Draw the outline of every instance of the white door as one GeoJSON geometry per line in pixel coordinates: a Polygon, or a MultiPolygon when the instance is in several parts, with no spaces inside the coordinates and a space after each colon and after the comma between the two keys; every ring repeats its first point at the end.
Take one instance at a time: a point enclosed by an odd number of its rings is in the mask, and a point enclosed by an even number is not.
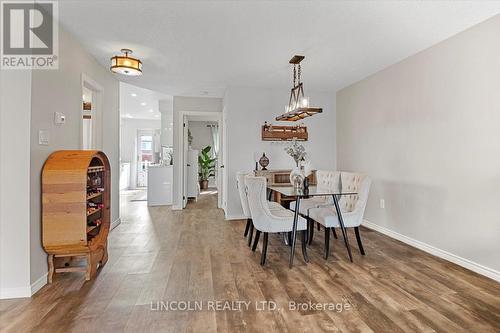
{"type": "Polygon", "coordinates": [[[184,151],[182,164],[183,166],[183,195],[183,208],[185,208],[187,204],[187,178],[188,172],[187,167],[188,161],[187,163],[188,155],[188,121],[187,116],[184,115],[183,118],[183,153],[184,151]]]}

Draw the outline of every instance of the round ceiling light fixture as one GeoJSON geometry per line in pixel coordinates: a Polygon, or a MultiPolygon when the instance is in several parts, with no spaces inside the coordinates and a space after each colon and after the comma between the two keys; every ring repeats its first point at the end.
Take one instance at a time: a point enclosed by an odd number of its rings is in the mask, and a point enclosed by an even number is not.
{"type": "Polygon", "coordinates": [[[142,63],[139,59],[129,56],[134,52],[129,49],[121,49],[121,52],[125,55],[115,56],[111,57],[111,65],[110,70],[113,72],[125,75],[132,76],[137,76],[142,75],[142,63]]]}

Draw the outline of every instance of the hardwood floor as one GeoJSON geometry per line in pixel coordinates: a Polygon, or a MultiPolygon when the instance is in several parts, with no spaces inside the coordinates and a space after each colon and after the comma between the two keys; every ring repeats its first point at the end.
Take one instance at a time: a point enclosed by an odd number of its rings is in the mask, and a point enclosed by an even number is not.
{"type": "Polygon", "coordinates": [[[207,193],[181,213],[165,207],[148,208],[145,201],[122,201],[122,224],[109,234],[109,261],[93,281],[85,282],[83,274],[73,273],[58,274],[51,285],[46,286],[30,299],[0,301],[0,332],[7,332],[185,332],[320,332],[500,332],[500,284],[367,229],[361,230],[366,256],[361,256],[356,246],[354,232],[349,234],[353,248],[354,263],[350,263],[342,241],[331,238],[331,254],[327,262],[323,258],[323,232],[316,231],[314,241],[309,248],[310,264],[304,264],[298,245],[294,269],[288,269],[288,249],[277,236],[270,236],[266,266],[260,267],[260,244],[256,252],[251,252],[243,236],[245,221],[224,221],[222,211],[216,209],[216,197],[207,193]],[[158,306],[165,306],[170,301],[202,301],[202,311],[160,311],[158,306]],[[250,301],[249,309],[216,311],[208,308],[208,302],[217,301],[250,301]],[[290,302],[303,303],[330,303],[343,307],[343,311],[304,309],[289,309],[290,302]],[[264,300],[276,302],[278,309],[261,311],[257,308],[264,300]]]}

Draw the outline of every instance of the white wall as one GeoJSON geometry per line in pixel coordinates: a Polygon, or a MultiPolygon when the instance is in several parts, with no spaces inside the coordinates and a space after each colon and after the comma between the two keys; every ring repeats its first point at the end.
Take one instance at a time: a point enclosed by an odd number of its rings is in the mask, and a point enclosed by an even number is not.
{"type": "MultiPolygon", "coordinates": [[[[226,92],[224,99],[225,107],[224,111],[227,153],[225,167],[228,179],[227,186],[227,207],[226,214],[227,218],[241,218],[242,211],[235,179],[237,171],[253,170],[255,166],[254,157],[254,152],[266,153],[270,160],[269,169],[292,169],[296,163],[283,151],[287,144],[282,142],[270,142],[261,140],[261,127],[265,121],[277,124],[275,117],[283,112],[289,97],[289,93],[287,89],[280,90],[239,87],[230,87],[226,92]]],[[[309,140],[303,143],[313,165],[316,169],[335,169],[336,165],[335,116],[334,98],[328,93],[313,92],[306,90],[306,94],[310,97],[311,105],[323,107],[323,113],[303,120],[308,130],[309,140]]],[[[282,125],[291,125],[297,124],[301,122],[281,122],[282,125]]]]}
{"type": "Polygon", "coordinates": [[[173,100],[159,100],[159,110],[161,114],[161,146],[172,146],[173,144],[173,100]]]}
{"type": "Polygon", "coordinates": [[[500,47],[499,39],[500,14],[493,18],[342,90],[337,95],[337,126],[338,162],[340,169],[366,172],[373,181],[365,218],[376,226],[437,248],[437,252],[452,260],[489,276],[500,278],[500,47]],[[379,209],[379,201],[385,199],[385,209],[379,209]]]}
{"type": "Polygon", "coordinates": [[[174,153],[173,164],[174,179],[173,186],[173,209],[181,209],[182,205],[182,194],[181,187],[182,185],[180,181],[182,178],[182,163],[179,163],[181,157],[182,141],[181,143],[182,133],[178,130],[182,128],[183,118],[178,114],[185,111],[192,112],[222,112],[222,98],[216,98],[190,97],[178,96],[174,96],[173,101],[173,125],[174,123],[173,140],[174,153]]]}
{"type": "Polygon", "coordinates": [[[41,171],[44,163],[51,152],[63,149],[80,149],[81,104],[82,99],[81,76],[83,72],[103,87],[102,118],[102,148],[110,160],[112,177],[111,178],[111,217],[113,222],[119,219],[119,84],[114,75],[107,69],[98,64],[94,58],[89,55],[75,39],[60,26],[59,31],[59,70],[43,70],[33,71],[32,89],[31,140],[31,283],[44,277],[47,272],[47,257],[42,247],[41,240],[41,171]],[[50,133],[50,144],[46,146],[38,145],[38,129],[47,129],[50,133]],[[62,125],[54,125],[53,120],[56,111],[66,114],[66,123],[62,125]]]}
{"type": "Polygon", "coordinates": [[[31,88],[32,72],[27,70],[0,70],[0,298],[23,297],[31,297],[30,264],[30,125],[31,101],[31,88]]]}
{"type": "Polygon", "coordinates": [[[137,131],[140,129],[144,129],[159,130],[161,126],[161,119],[154,120],[148,119],[133,119],[121,118],[121,125],[120,148],[120,154],[121,162],[130,162],[130,181],[129,183],[131,188],[135,188],[137,185],[137,131]]]}

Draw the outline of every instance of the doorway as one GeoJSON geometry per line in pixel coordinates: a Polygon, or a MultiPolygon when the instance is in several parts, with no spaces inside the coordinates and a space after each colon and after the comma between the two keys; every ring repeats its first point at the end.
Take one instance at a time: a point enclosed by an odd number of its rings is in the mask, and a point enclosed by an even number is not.
{"type": "Polygon", "coordinates": [[[147,187],[147,172],[149,165],[153,163],[154,157],[153,144],[153,134],[154,134],[152,130],[137,130],[137,135],[137,187],[147,187]]]}
{"type": "Polygon", "coordinates": [[[189,208],[189,202],[193,202],[210,195],[211,199],[205,199],[204,201],[210,202],[218,208],[222,208],[223,174],[224,166],[223,162],[222,117],[222,112],[181,112],[180,117],[182,121],[182,130],[178,132],[182,135],[179,141],[182,146],[179,150],[181,152],[180,161],[182,161],[181,176],[180,182],[182,191],[182,208],[189,208]],[[208,186],[203,188],[201,180],[208,180],[208,186]],[[205,163],[199,161],[200,157],[205,163]]]}
{"type": "Polygon", "coordinates": [[[82,101],[81,108],[80,131],[80,147],[85,150],[94,149],[101,149],[102,145],[102,132],[101,119],[102,87],[96,82],[84,74],[82,74],[81,79],[82,101]]]}
{"type": "MultiPolygon", "coordinates": [[[[83,86],[83,93],[82,98],[83,102],[82,113],[82,146],[81,148],[85,150],[92,149],[93,145],[93,128],[92,124],[94,118],[92,112],[92,102],[93,92],[89,89],[83,86]]],[[[94,106],[95,109],[95,103],[94,106]]]]}

